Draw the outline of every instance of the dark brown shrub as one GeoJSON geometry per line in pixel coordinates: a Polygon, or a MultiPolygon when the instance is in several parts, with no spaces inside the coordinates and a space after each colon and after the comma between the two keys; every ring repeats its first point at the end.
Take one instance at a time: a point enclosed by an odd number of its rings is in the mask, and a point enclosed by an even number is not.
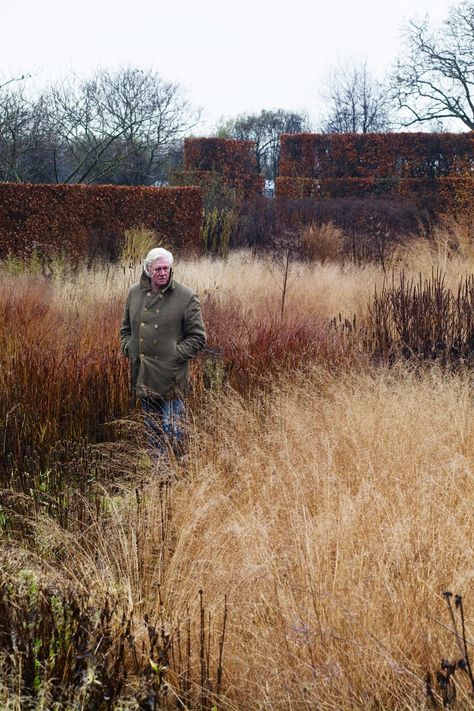
{"type": "Polygon", "coordinates": [[[472,275],[461,278],[457,292],[452,291],[445,286],[443,273],[437,271],[428,279],[421,277],[417,280],[408,280],[403,273],[397,282],[393,276],[391,285],[386,284],[380,294],[376,294],[369,313],[367,336],[367,347],[377,359],[387,362],[392,362],[400,358],[412,359],[416,361],[438,361],[444,365],[464,363],[472,363],[474,352],[474,279],[472,275]]]}

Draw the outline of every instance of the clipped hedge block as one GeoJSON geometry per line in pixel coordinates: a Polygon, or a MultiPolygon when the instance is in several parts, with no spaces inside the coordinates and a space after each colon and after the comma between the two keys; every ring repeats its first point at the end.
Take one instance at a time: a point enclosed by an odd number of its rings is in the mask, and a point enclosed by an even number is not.
{"type": "Polygon", "coordinates": [[[436,180],[420,179],[409,179],[400,181],[398,188],[399,195],[408,197],[421,207],[435,214],[470,215],[474,220],[474,177],[459,177],[454,176],[440,178],[436,180]]]}
{"type": "Polygon", "coordinates": [[[199,186],[204,193],[215,190],[216,188],[216,183],[221,183],[227,189],[233,192],[235,202],[240,203],[263,195],[265,184],[265,179],[264,175],[255,173],[237,174],[218,173],[211,171],[189,171],[183,170],[174,172],[173,177],[173,184],[191,186],[199,186]]]}
{"type": "Polygon", "coordinates": [[[69,254],[83,256],[95,252],[116,253],[125,229],[145,227],[155,230],[165,244],[182,251],[198,251],[202,249],[202,196],[199,187],[154,188],[99,185],[60,185],[0,183],[0,255],[27,253],[39,246],[65,251],[69,254]]]}
{"type": "Polygon", "coordinates": [[[255,142],[232,139],[210,138],[186,138],[184,142],[184,171],[214,171],[219,173],[238,174],[256,173],[257,169],[255,142]]]}
{"type": "Polygon", "coordinates": [[[401,179],[349,178],[331,179],[323,179],[292,177],[279,177],[276,181],[276,195],[279,201],[347,197],[361,197],[373,196],[382,197],[398,196],[411,200],[419,207],[433,214],[474,214],[474,177],[458,177],[454,176],[434,179],[421,178],[401,179]]]}
{"type": "Polygon", "coordinates": [[[293,200],[309,198],[346,197],[350,196],[354,197],[370,195],[390,195],[396,188],[396,182],[390,179],[358,178],[317,179],[315,178],[285,177],[276,178],[276,197],[293,200]]]}
{"type": "Polygon", "coordinates": [[[474,132],[457,134],[451,133],[401,133],[379,134],[282,134],[281,140],[280,176],[323,179],[340,178],[438,178],[454,176],[474,177],[474,132]]]}

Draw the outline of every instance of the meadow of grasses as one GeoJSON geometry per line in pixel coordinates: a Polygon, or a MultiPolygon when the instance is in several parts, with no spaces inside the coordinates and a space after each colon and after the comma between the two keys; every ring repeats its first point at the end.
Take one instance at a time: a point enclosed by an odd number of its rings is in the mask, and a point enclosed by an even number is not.
{"type": "Polygon", "coordinates": [[[245,251],[177,263],[177,277],[199,290],[208,332],[208,346],[193,365],[193,391],[189,403],[189,458],[169,461],[165,476],[148,458],[139,416],[129,398],[127,365],[118,350],[118,332],[126,291],[140,269],[134,262],[85,268],[60,261],[45,274],[38,265],[4,261],[1,274],[0,423],[0,709],[418,709],[451,705],[472,708],[469,649],[474,618],[473,511],[474,407],[471,362],[474,250],[468,229],[447,221],[430,238],[412,237],[390,254],[390,265],[354,264],[339,258],[283,264],[245,251]],[[450,617],[445,591],[463,595],[450,617]]]}

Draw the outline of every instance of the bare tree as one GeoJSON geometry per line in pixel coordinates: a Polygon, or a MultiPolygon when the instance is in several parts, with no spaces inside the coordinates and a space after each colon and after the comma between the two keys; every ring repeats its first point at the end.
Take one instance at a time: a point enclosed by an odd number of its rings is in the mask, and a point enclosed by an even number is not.
{"type": "Polygon", "coordinates": [[[198,116],[191,113],[188,102],[179,86],[162,80],[156,73],[129,68],[125,68],[113,73],[102,73],[101,85],[104,102],[104,108],[108,123],[120,137],[117,146],[121,161],[119,173],[120,183],[145,184],[153,181],[159,176],[163,162],[167,162],[175,151],[177,143],[192,127],[198,116]]]}
{"type": "Polygon", "coordinates": [[[366,61],[358,63],[351,62],[331,71],[327,83],[327,90],[325,98],[328,106],[327,114],[323,118],[321,128],[324,133],[358,133],[381,132],[390,130],[392,126],[392,105],[386,86],[374,78],[368,70],[366,61]]]}
{"type": "Polygon", "coordinates": [[[43,100],[41,96],[34,98],[27,93],[23,80],[30,77],[23,76],[4,82],[0,89],[0,180],[6,181],[31,182],[49,182],[52,176],[47,167],[47,158],[51,143],[51,133],[43,100]]]}
{"type": "Polygon", "coordinates": [[[263,110],[258,114],[252,114],[242,115],[230,120],[219,128],[218,134],[222,137],[226,136],[242,140],[253,140],[256,145],[257,166],[258,172],[264,172],[268,180],[274,180],[278,172],[280,152],[280,134],[285,133],[300,133],[309,130],[309,119],[304,115],[287,111],[283,109],[271,110],[263,110]]]}
{"type": "Polygon", "coordinates": [[[23,179],[28,150],[27,147],[31,121],[33,116],[30,102],[26,99],[22,83],[26,76],[19,76],[6,79],[0,84],[0,180],[19,181],[23,179]]]}
{"type": "Polygon", "coordinates": [[[25,99],[22,91],[16,88],[11,89],[5,85],[1,87],[0,110],[0,180],[18,181],[22,179],[22,166],[25,156],[25,137],[29,132],[29,123],[31,119],[31,108],[25,99]]]}
{"type": "Polygon", "coordinates": [[[407,26],[405,32],[405,53],[398,61],[393,74],[393,83],[399,107],[408,114],[404,122],[406,126],[425,122],[455,119],[462,122],[467,128],[474,130],[474,1],[466,0],[451,8],[441,29],[431,29],[427,18],[420,22],[412,20],[407,26]]]}
{"type": "Polygon", "coordinates": [[[24,81],[25,79],[30,78],[30,75],[24,74],[25,75],[14,76],[7,79],[0,79],[0,107],[2,104],[2,102],[5,95],[5,90],[9,89],[12,85],[17,84],[24,81]]]}
{"type": "Polygon", "coordinates": [[[129,184],[146,184],[153,181],[167,147],[172,146],[193,124],[193,118],[187,101],[178,85],[163,81],[155,72],[126,67],[113,72],[101,70],[92,77],[85,80],[78,79],[52,87],[46,97],[51,122],[57,138],[52,157],[56,182],[99,182],[106,179],[129,184]]]}

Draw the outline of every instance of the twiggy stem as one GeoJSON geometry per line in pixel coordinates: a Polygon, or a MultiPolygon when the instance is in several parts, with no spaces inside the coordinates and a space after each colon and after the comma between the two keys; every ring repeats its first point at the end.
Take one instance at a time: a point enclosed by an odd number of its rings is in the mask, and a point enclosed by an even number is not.
{"type": "Polygon", "coordinates": [[[445,592],[443,595],[447,603],[450,615],[452,621],[455,639],[461,654],[464,659],[465,655],[463,646],[462,637],[459,633],[456,620],[451,602],[452,593],[445,592]]]}
{"type": "Polygon", "coordinates": [[[216,695],[218,700],[221,692],[222,677],[223,671],[222,665],[223,653],[227,618],[228,613],[227,600],[227,593],[224,597],[224,612],[223,617],[222,630],[219,643],[219,657],[216,678],[216,695]]]}
{"type": "Polygon", "coordinates": [[[474,692],[474,679],[468,652],[466,634],[465,625],[465,621],[463,605],[462,596],[457,594],[456,599],[456,605],[459,607],[461,619],[462,640],[463,642],[464,651],[463,655],[466,662],[467,671],[471,684],[472,691],[474,692]]]}

